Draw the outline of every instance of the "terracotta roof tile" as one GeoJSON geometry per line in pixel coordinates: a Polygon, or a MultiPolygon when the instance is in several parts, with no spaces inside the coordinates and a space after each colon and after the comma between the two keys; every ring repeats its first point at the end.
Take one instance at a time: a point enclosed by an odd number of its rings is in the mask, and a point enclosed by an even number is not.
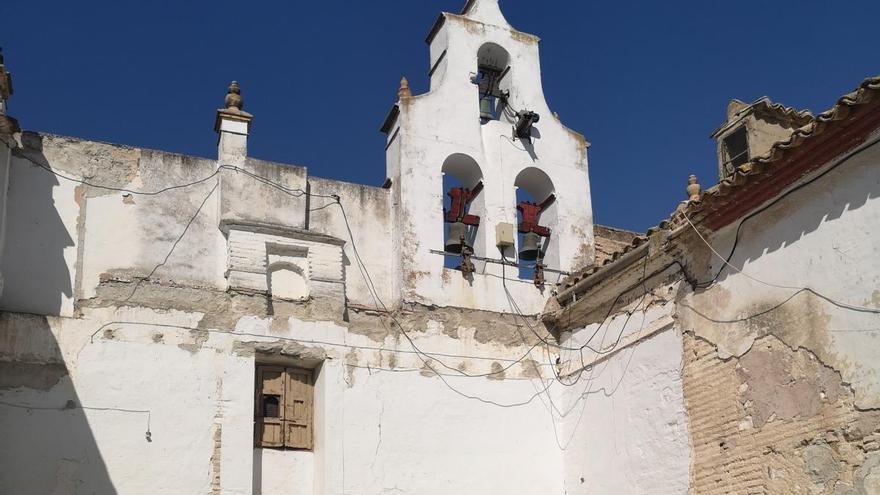
{"type": "Polygon", "coordinates": [[[814,117],[810,112],[805,110],[801,111],[781,104],[772,102],[769,98],[764,97],[753,105],[754,111],[760,116],[766,117],[771,116],[775,118],[789,123],[796,127],[801,127],[809,124],[814,121],[814,117]]]}
{"type": "Polygon", "coordinates": [[[690,201],[687,208],[689,214],[700,218],[700,214],[714,209],[722,198],[751,183],[761,180],[762,176],[774,172],[776,167],[789,151],[798,147],[810,139],[823,133],[835,122],[845,119],[849,116],[853,108],[866,104],[873,100],[880,91],[880,75],[864,80],[856,90],[841,97],[832,108],[818,115],[807,124],[795,130],[788,139],[775,143],[768,152],[738,167],[730,177],[703,192],[699,201],[690,201]]]}

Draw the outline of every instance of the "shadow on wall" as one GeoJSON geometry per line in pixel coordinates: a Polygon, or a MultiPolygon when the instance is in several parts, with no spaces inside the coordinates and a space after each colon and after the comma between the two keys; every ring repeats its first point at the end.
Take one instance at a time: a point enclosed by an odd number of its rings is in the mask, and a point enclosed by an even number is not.
{"type": "MultiPolygon", "coordinates": [[[[112,483],[55,336],[49,327],[51,318],[43,315],[56,315],[62,312],[64,301],[72,298],[72,285],[64,251],[74,245],[53,199],[53,191],[73,190],[75,185],[57,177],[20,156],[14,157],[10,173],[7,219],[7,239],[2,268],[6,280],[0,315],[0,467],[0,494],[67,494],[82,493],[112,495],[117,493],[112,483]]],[[[29,150],[28,156],[39,163],[47,164],[40,148],[29,150]]]]}
{"type": "MultiPolygon", "coordinates": [[[[807,235],[819,229],[821,225],[840,219],[846,212],[860,209],[873,199],[880,198],[880,145],[875,145],[843,163],[823,176],[760,213],[744,222],[731,264],[737,267],[743,267],[765,255],[794,244],[807,235]]],[[[717,279],[723,282],[732,271],[726,267],[717,279]]],[[[870,235],[871,227],[865,225],[865,231],[853,235],[870,235]]],[[[730,247],[718,249],[724,256],[730,251],[730,247]]]]}
{"type": "MultiPolygon", "coordinates": [[[[71,274],[65,259],[65,250],[72,249],[75,244],[64,223],[54,196],[69,193],[72,200],[78,184],[59,178],[44,168],[49,166],[42,149],[42,137],[34,133],[25,133],[22,139],[26,150],[14,152],[10,172],[6,219],[7,227],[2,266],[6,289],[0,299],[0,309],[44,315],[61,315],[65,301],[71,301],[73,296],[71,274]]],[[[67,215],[75,225],[77,211],[71,211],[67,215]]],[[[71,208],[77,204],[70,201],[71,208]]]]}
{"type": "MultiPolygon", "coordinates": [[[[0,317],[0,439],[0,494],[72,494],[77,493],[116,494],[87,418],[54,335],[51,331],[46,317],[26,314],[2,313],[0,317]]],[[[94,414],[114,414],[96,410],[94,414]]]]}
{"type": "Polygon", "coordinates": [[[263,452],[261,448],[254,448],[253,473],[253,480],[252,491],[253,495],[261,495],[262,491],[262,480],[263,452]]]}

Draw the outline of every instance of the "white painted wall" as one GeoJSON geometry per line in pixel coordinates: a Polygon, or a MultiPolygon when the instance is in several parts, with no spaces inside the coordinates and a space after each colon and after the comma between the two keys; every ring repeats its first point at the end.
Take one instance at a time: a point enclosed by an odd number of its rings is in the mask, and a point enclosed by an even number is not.
{"type": "Polygon", "coordinates": [[[19,158],[13,158],[10,168],[6,218],[6,236],[2,268],[5,289],[0,302],[0,307],[6,310],[49,315],[73,315],[75,265],[77,256],[77,218],[79,211],[75,198],[76,184],[59,179],[41,168],[19,158]]]}
{"type": "Polygon", "coordinates": [[[285,451],[269,449],[254,449],[255,482],[253,493],[257,495],[313,495],[315,474],[314,457],[313,452],[293,451],[285,451]]]}
{"type": "Polygon", "coordinates": [[[0,487],[3,493],[74,493],[78,490],[99,493],[209,493],[211,457],[214,453],[213,431],[218,425],[224,427],[225,457],[243,474],[239,478],[231,468],[223,482],[229,493],[245,493],[250,486],[251,449],[236,449],[235,431],[252,419],[252,395],[238,403],[236,374],[252,388],[252,361],[227,352],[190,353],[176,345],[191,340],[189,334],[142,326],[109,325],[113,339],[97,337],[93,343],[89,337],[105,322],[115,320],[154,322],[190,326],[195,322],[193,316],[172,312],[157,314],[135,309],[116,312],[101,311],[80,319],[50,319],[43,325],[4,325],[3,336],[15,343],[13,349],[5,348],[4,359],[16,358],[40,362],[44,359],[27,358],[28,344],[39,343],[43,353],[50,352],[53,346],[70,374],[47,392],[21,388],[0,390],[0,434],[5,440],[0,447],[0,462],[4,466],[0,487]],[[75,409],[63,410],[69,400],[78,405],[75,409]],[[161,335],[161,345],[153,342],[156,335],[161,335]],[[150,441],[145,436],[149,427],[150,441]]]}
{"type": "Polygon", "coordinates": [[[393,249],[398,243],[393,240],[391,190],[381,188],[311,177],[309,182],[312,195],[309,218],[310,229],[339,238],[346,241],[344,262],[346,283],[346,294],[351,303],[371,307],[377,306],[368,287],[368,282],[358,268],[354,250],[355,246],[366,267],[381,300],[390,307],[395,300],[392,281],[393,249]],[[349,235],[341,207],[332,204],[334,199],[325,196],[338,195],[352,231],[349,235]]]}
{"type": "MultiPolygon", "coordinates": [[[[258,471],[262,493],[315,493],[403,493],[436,494],[499,490],[508,493],[562,493],[562,457],[553,440],[553,429],[543,397],[528,400],[541,388],[540,381],[527,379],[534,370],[520,365],[510,370],[505,381],[480,378],[444,377],[459,392],[506,404],[528,403],[517,407],[498,407],[460,396],[435,376],[424,375],[414,354],[397,353],[396,372],[387,371],[392,349],[407,347],[391,338],[381,344],[332,324],[291,320],[287,331],[281,331],[268,320],[243,319],[234,333],[212,331],[207,337],[191,331],[206,315],[196,313],[110,308],[86,310],[82,318],[56,318],[4,323],[2,330],[5,342],[0,361],[21,360],[45,364],[52,356],[29,355],[32,349],[52,348],[71,373],[48,391],[18,388],[0,390],[0,437],[10,440],[0,445],[0,462],[6,467],[0,477],[0,492],[22,493],[35,486],[41,494],[74,486],[103,493],[211,493],[218,456],[221,493],[254,494],[253,406],[254,358],[240,352],[241,342],[278,342],[279,337],[309,342],[321,338],[328,357],[320,371],[316,393],[316,446],[314,454],[263,451],[258,471]],[[81,407],[61,411],[70,399],[81,407]],[[280,488],[293,481],[296,488],[281,492],[280,488]],[[150,441],[144,438],[149,421],[150,441]],[[219,444],[214,436],[219,427],[219,444]]],[[[461,348],[436,321],[422,331],[414,330],[419,346],[427,352],[461,353],[461,348]]],[[[470,355],[514,359],[528,348],[466,344],[470,355]]],[[[448,365],[478,373],[490,371],[492,360],[444,358],[448,365]]]]}
{"type": "MultiPolygon", "coordinates": [[[[345,492],[434,494],[463,493],[562,493],[560,452],[552,442],[552,425],[540,399],[525,407],[502,408],[463,398],[445,387],[438,378],[428,379],[416,373],[398,374],[359,370],[353,377],[356,385],[345,392],[345,414],[345,492]],[[348,459],[359,460],[350,465],[348,459]]],[[[497,383],[484,379],[448,378],[450,383],[464,392],[505,403],[523,401],[534,395],[537,382],[514,380],[497,383]]]]}
{"type": "MultiPolygon", "coordinates": [[[[584,364],[590,366],[583,373],[569,376],[567,382],[573,385],[558,393],[558,442],[564,450],[564,481],[566,494],[683,494],[688,492],[690,456],[687,415],[684,404],[681,375],[683,363],[681,334],[672,317],[675,307],[673,302],[646,307],[647,301],[636,300],[603,325],[597,323],[565,334],[561,346],[578,349],[588,344],[602,354],[583,348],[584,364]]],[[[563,365],[570,372],[583,369],[579,351],[562,351],[563,365]]]]}

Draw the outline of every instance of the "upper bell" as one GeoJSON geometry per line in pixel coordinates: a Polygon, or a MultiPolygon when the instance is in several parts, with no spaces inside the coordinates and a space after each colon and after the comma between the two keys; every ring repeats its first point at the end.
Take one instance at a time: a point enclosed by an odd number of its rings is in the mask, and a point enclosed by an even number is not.
{"type": "Polygon", "coordinates": [[[495,120],[495,102],[488,97],[485,97],[480,100],[480,118],[487,120],[495,120]]]}

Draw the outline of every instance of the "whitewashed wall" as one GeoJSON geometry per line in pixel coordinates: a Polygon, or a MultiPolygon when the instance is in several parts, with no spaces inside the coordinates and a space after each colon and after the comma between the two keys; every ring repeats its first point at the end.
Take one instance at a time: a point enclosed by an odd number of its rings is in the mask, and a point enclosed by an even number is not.
{"type": "Polygon", "coordinates": [[[309,228],[347,241],[345,247],[346,294],[351,303],[372,307],[376,304],[370,293],[368,282],[358,268],[354,250],[355,246],[366,267],[381,300],[390,307],[395,299],[392,289],[393,246],[397,244],[393,239],[391,198],[389,190],[380,188],[312,177],[309,181],[312,198],[310,203],[309,228]],[[339,195],[342,208],[332,204],[335,200],[326,196],[339,195]],[[354,243],[351,242],[343,211],[354,236],[354,243]]]}
{"type": "MultiPolygon", "coordinates": [[[[880,224],[880,146],[876,144],[854,156],[814,183],[794,193],[745,223],[731,264],[742,269],[742,274],[726,268],[717,285],[709,291],[688,295],[680,309],[684,328],[717,345],[719,357],[742,356],[757,339],[771,333],[793,348],[802,347],[814,353],[820,360],[841,373],[843,380],[853,386],[857,406],[866,409],[880,406],[880,363],[877,359],[876,337],[880,328],[880,317],[870,309],[880,309],[880,267],[876,226],[880,224]],[[810,292],[797,290],[808,287],[835,302],[857,308],[849,309],[836,305],[810,292]]],[[[725,256],[730,252],[736,225],[732,225],[711,239],[714,249],[725,256]]],[[[710,271],[713,275],[721,268],[722,262],[714,257],[710,271]]],[[[876,139],[880,133],[875,133],[868,141],[876,139]]]]}
{"type": "MultiPolygon", "coordinates": [[[[3,266],[9,273],[0,334],[0,436],[1,492],[67,493],[77,489],[102,493],[357,493],[440,493],[501,490],[509,493],[562,492],[561,455],[555,443],[537,372],[549,377],[548,358],[538,346],[528,361],[490,378],[444,377],[457,391],[515,407],[498,407],[456,394],[426,367],[401,334],[361,309],[310,320],[280,315],[300,303],[275,301],[276,317],[266,314],[265,296],[227,293],[228,242],[221,228],[223,192],[214,179],[152,197],[88,187],[54,175],[19,155],[12,162],[9,205],[15,213],[3,266]],[[254,341],[286,350],[293,360],[302,353],[325,356],[316,385],[316,440],[313,454],[253,450],[254,341]]],[[[149,191],[210,177],[217,162],[48,135],[27,134],[24,156],[53,167],[64,176],[116,188],[149,191]]],[[[401,318],[421,350],[443,354],[444,373],[490,374],[529,353],[529,335],[517,318],[488,313],[417,309],[401,318]]],[[[386,190],[316,180],[316,188],[357,204],[347,210],[361,253],[383,296],[388,295],[388,258],[377,232],[388,231],[386,190]]],[[[345,227],[338,213],[328,207],[326,216],[310,218],[319,233],[342,236],[345,227]]],[[[354,303],[374,304],[362,281],[351,282],[354,303]]],[[[361,277],[348,250],[342,264],[347,278],[361,277]]]]}
{"type": "MultiPolygon", "coordinates": [[[[309,178],[306,169],[248,158],[245,121],[222,122],[217,160],[26,132],[10,166],[5,248],[0,267],[5,280],[0,310],[0,493],[90,493],[333,494],[564,493],[565,473],[551,397],[564,397],[559,385],[548,385],[555,353],[548,354],[514,315],[498,266],[490,265],[470,283],[427,250],[442,248],[442,164],[451,153],[467,153],[479,163],[486,181],[485,242],[491,252],[497,222],[516,223],[514,178],[526,167],[539,167],[551,177],[559,203],[554,268],[573,269],[592,261],[592,228],[585,140],[555,119],[543,98],[536,38],[510,29],[493,0],[480,0],[468,19],[450,15],[435,41],[449,48],[429,94],[414,98],[400,116],[406,126],[390,153],[391,190],[309,178]],[[253,449],[254,370],[267,354],[298,364],[306,358],[317,362],[314,453],[279,452],[253,449]],[[229,232],[259,232],[264,243],[331,245],[344,255],[332,278],[312,281],[335,286],[333,305],[324,297],[302,302],[269,297],[261,285],[236,285],[229,274],[256,277],[268,250],[246,243],[230,249],[229,232]],[[469,81],[480,45],[488,40],[502,44],[512,55],[513,104],[542,114],[531,149],[504,141],[510,123],[479,124],[475,87],[469,81]],[[376,312],[370,284],[385,303],[400,310],[401,323],[418,347],[444,362],[420,360],[406,336],[376,312]],[[368,284],[357,265],[355,245],[374,283],[368,284]],[[338,208],[327,196],[338,195],[349,217],[347,226],[338,208]],[[253,180],[249,173],[270,181],[287,191],[253,180]]],[[[523,312],[537,314],[550,294],[526,281],[506,281],[523,312]]]]}
{"type": "Polygon", "coordinates": [[[673,321],[674,303],[650,294],[645,298],[639,297],[607,321],[593,324],[564,334],[561,346],[583,350],[583,364],[579,351],[562,351],[563,365],[569,374],[567,381],[572,385],[559,393],[559,442],[564,451],[564,479],[566,494],[639,494],[644,493],[687,494],[689,483],[690,449],[681,375],[683,364],[681,333],[673,321]]]}
{"type": "MultiPolygon", "coordinates": [[[[290,320],[288,331],[271,330],[270,320],[244,319],[234,333],[194,330],[205,315],[191,312],[104,308],[87,310],[80,319],[5,316],[2,325],[4,366],[11,359],[36,366],[58,363],[57,383],[30,384],[26,387],[0,388],[0,401],[21,407],[0,407],[0,461],[4,466],[0,487],[11,493],[46,493],[78,487],[103,493],[216,493],[235,493],[313,493],[371,493],[391,492],[429,494],[498,490],[508,493],[562,492],[561,454],[554,444],[551,422],[540,398],[522,407],[497,407],[459,396],[424,368],[413,354],[397,354],[397,372],[384,371],[395,347],[408,348],[391,338],[383,344],[388,352],[352,351],[344,345],[377,346],[375,341],[332,324],[290,320]],[[338,345],[307,346],[328,353],[317,384],[316,452],[312,453],[263,451],[254,457],[253,430],[254,357],[246,342],[278,343],[283,338],[324,341],[338,345]],[[256,473],[261,491],[252,492],[256,473]]],[[[528,367],[518,366],[507,373],[507,380],[446,377],[450,385],[462,392],[509,404],[528,401],[542,386],[528,367]]],[[[418,345],[428,352],[458,352],[441,325],[431,324],[432,330],[416,333],[418,345]]],[[[468,345],[469,352],[477,356],[516,356],[528,349],[488,345],[468,345]]],[[[463,367],[474,373],[490,372],[492,361],[443,358],[451,367],[463,367]]]]}

